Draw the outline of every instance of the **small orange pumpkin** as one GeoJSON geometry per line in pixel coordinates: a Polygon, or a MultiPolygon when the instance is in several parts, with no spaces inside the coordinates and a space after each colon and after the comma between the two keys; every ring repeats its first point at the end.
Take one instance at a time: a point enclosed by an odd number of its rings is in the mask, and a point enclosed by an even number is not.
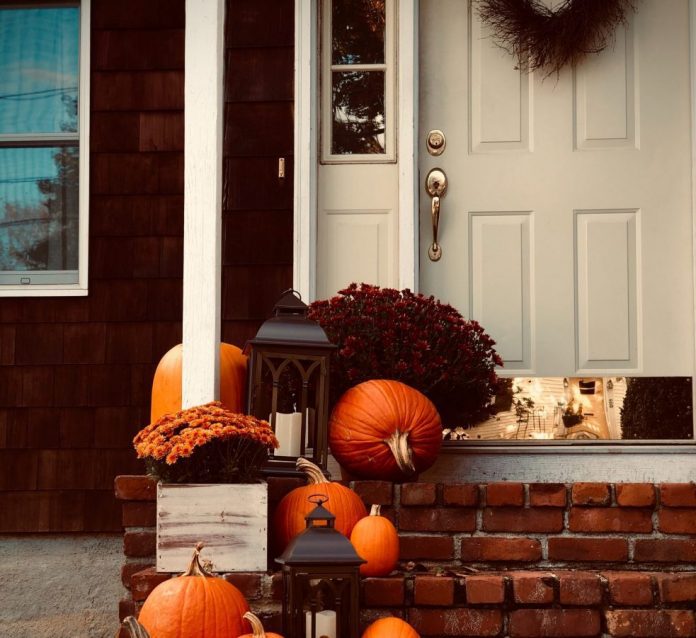
{"type": "Polygon", "coordinates": [[[407,622],[395,617],[388,617],[379,619],[371,624],[362,635],[362,638],[420,638],[418,633],[407,622]]]}
{"type": "Polygon", "coordinates": [[[358,521],[367,515],[365,505],[359,496],[349,488],[337,482],[329,482],[318,466],[303,458],[298,458],[296,464],[297,468],[303,471],[308,476],[308,484],[294,489],[283,497],[276,509],[274,517],[274,536],[277,554],[282,553],[292,538],[306,528],[305,516],[315,508],[315,504],[309,501],[309,497],[316,494],[325,496],[328,501],[325,506],[336,518],[335,527],[341,533],[348,537],[358,521]]]}
{"type": "Polygon", "coordinates": [[[239,638],[283,638],[282,636],[276,633],[269,632],[265,632],[262,624],[259,618],[251,612],[244,613],[244,617],[251,625],[252,629],[252,633],[239,636],[239,638]]]}
{"type": "MultiPolygon", "coordinates": [[[[182,344],[178,344],[172,348],[163,356],[158,365],[153,378],[151,408],[151,422],[155,422],[161,415],[179,412],[182,408],[182,344]]],[[[220,400],[230,411],[240,413],[245,411],[247,374],[247,358],[237,346],[225,343],[220,343],[220,400]]]]}
{"type": "Polygon", "coordinates": [[[380,514],[380,505],[372,504],[370,515],[357,522],[350,535],[350,540],[359,556],[368,561],[360,566],[360,574],[365,577],[386,576],[394,570],[399,558],[399,540],[397,531],[391,521],[380,514]]]}
{"type": "Polygon", "coordinates": [[[329,443],[334,457],[347,472],[359,478],[388,480],[395,481],[403,480],[427,469],[435,462],[442,444],[442,426],[439,414],[431,401],[419,391],[403,383],[392,380],[370,380],[353,387],[343,394],[333,410],[330,421],[329,443]]]}
{"type": "Polygon", "coordinates": [[[150,594],[143,605],[137,621],[149,632],[151,638],[215,638],[219,636],[238,636],[249,631],[250,626],[244,615],[249,609],[247,601],[237,588],[222,578],[216,577],[205,570],[200,562],[200,551],[203,546],[200,542],[196,547],[188,570],[180,576],[160,583],[150,594]]]}

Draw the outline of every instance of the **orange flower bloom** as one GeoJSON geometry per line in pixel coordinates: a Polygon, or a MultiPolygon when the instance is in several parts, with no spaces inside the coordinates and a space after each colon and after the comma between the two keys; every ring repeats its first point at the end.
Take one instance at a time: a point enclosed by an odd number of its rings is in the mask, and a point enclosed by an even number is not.
{"type": "MultiPolygon", "coordinates": [[[[156,465],[164,463],[168,466],[173,466],[184,460],[192,460],[195,453],[209,445],[224,445],[228,442],[239,441],[238,445],[243,445],[244,441],[267,451],[278,447],[278,442],[268,422],[248,415],[232,413],[219,402],[213,402],[208,404],[197,406],[171,414],[164,415],[156,421],[142,428],[132,440],[138,457],[156,465]]],[[[245,448],[239,448],[236,454],[246,454],[245,448]]]]}

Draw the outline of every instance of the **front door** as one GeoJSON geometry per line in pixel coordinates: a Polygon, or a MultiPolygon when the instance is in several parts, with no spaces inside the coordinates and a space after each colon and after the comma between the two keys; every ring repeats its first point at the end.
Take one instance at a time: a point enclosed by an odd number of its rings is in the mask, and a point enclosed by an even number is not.
{"type": "Polygon", "coordinates": [[[461,0],[420,2],[420,289],[456,306],[464,316],[478,320],[497,342],[507,373],[550,376],[623,374],[655,376],[692,376],[694,346],[693,239],[691,175],[691,124],[688,1],[644,0],[627,25],[618,27],[614,46],[557,76],[516,70],[513,58],[498,47],[470,4],[461,0]],[[433,241],[432,206],[424,185],[427,173],[437,166],[447,175],[448,187],[441,200],[438,240],[443,255],[433,262],[427,252],[433,241]],[[446,144],[441,156],[425,152],[425,135],[436,128],[444,133],[446,144]]]}

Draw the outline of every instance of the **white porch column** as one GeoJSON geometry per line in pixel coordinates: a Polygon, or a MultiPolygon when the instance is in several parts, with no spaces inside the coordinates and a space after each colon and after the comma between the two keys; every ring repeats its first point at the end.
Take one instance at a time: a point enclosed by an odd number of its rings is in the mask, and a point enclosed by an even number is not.
{"type": "Polygon", "coordinates": [[[183,335],[182,407],[189,407],[219,398],[219,362],[221,287],[221,232],[224,38],[224,0],[186,0],[185,55],[185,123],[184,218],[183,335]]]}

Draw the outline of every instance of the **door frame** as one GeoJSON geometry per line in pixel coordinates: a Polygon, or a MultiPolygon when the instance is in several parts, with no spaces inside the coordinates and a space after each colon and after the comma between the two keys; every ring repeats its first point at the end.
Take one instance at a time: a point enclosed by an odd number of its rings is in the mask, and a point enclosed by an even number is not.
{"type": "MultiPolygon", "coordinates": [[[[696,440],[661,444],[629,441],[587,444],[556,441],[514,444],[492,441],[457,443],[446,447],[449,453],[488,455],[499,455],[497,465],[484,473],[487,480],[503,479],[526,472],[540,463],[547,468],[554,453],[560,454],[559,463],[553,463],[547,481],[555,476],[560,480],[588,476],[588,454],[615,454],[611,469],[614,482],[622,480],[694,480],[689,465],[696,457],[696,440]],[[526,455],[519,471],[519,455],[526,455]],[[671,455],[669,464],[665,463],[664,453],[671,455]]],[[[319,56],[318,47],[318,0],[295,0],[295,139],[293,284],[306,300],[314,301],[316,276],[317,150],[318,120],[317,116],[319,56]]],[[[397,15],[397,141],[399,168],[399,184],[412,184],[412,188],[399,188],[398,246],[398,287],[419,291],[419,190],[418,165],[420,152],[418,124],[419,89],[418,84],[418,20],[419,0],[398,0],[397,15]]],[[[692,181],[692,261],[694,288],[694,317],[696,317],[696,170],[696,0],[689,0],[692,181]]],[[[476,469],[465,477],[474,481],[479,473],[476,469]]],[[[696,392],[696,368],[692,376],[696,392]]]]}

